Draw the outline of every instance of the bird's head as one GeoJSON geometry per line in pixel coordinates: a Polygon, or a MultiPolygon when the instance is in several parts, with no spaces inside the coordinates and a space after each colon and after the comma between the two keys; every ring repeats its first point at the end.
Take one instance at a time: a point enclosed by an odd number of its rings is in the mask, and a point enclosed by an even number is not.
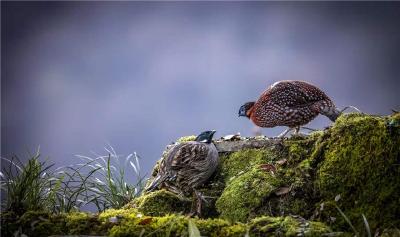
{"type": "Polygon", "coordinates": [[[250,118],[251,113],[254,105],[256,103],[254,102],[248,102],[244,104],[240,107],[238,114],[240,118],[240,116],[244,116],[250,118]]]}
{"type": "Polygon", "coordinates": [[[199,135],[197,136],[195,141],[200,142],[207,143],[211,143],[213,136],[214,135],[216,131],[214,130],[210,130],[212,131],[207,131],[203,132],[199,135]]]}

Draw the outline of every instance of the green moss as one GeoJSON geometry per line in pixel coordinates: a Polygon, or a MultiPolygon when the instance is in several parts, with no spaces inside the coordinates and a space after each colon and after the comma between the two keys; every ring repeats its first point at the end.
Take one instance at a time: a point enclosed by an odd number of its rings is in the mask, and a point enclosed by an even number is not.
{"type": "Polygon", "coordinates": [[[249,224],[252,235],[261,236],[269,235],[272,236],[321,236],[322,234],[331,232],[330,228],[323,224],[318,222],[310,222],[306,221],[301,218],[297,219],[290,216],[282,217],[274,217],[265,216],[253,219],[249,224]]]}
{"type": "Polygon", "coordinates": [[[190,141],[194,141],[196,138],[196,136],[195,135],[191,135],[189,136],[185,136],[178,139],[177,142],[181,143],[190,141]]]}
{"type": "MultiPolygon", "coordinates": [[[[344,212],[357,228],[363,229],[361,214],[366,216],[372,229],[399,225],[400,207],[400,148],[400,138],[399,133],[388,130],[388,121],[398,120],[398,114],[391,117],[381,117],[355,114],[351,114],[339,118],[332,128],[330,136],[325,144],[323,155],[324,160],[320,163],[315,183],[321,193],[322,199],[327,201],[332,200],[338,195],[342,198],[336,203],[344,212]]],[[[327,209],[325,215],[336,217],[335,227],[340,228],[348,227],[344,220],[335,209],[327,209]]]]}
{"type": "Polygon", "coordinates": [[[221,195],[216,204],[218,210],[221,214],[221,217],[234,221],[245,221],[253,216],[251,215],[254,210],[265,204],[264,200],[271,195],[273,191],[279,187],[279,181],[270,173],[268,173],[257,168],[253,168],[253,170],[232,179],[221,195]]]}
{"type": "Polygon", "coordinates": [[[202,236],[206,236],[215,237],[221,236],[221,228],[224,227],[230,226],[230,224],[228,221],[221,219],[205,219],[207,220],[201,219],[196,219],[195,222],[196,226],[198,227],[200,231],[202,236]]]}
{"type": "Polygon", "coordinates": [[[48,213],[44,212],[28,211],[21,216],[17,221],[18,227],[17,231],[21,234],[25,234],[29,236],[47,236],[53,234],[61,234],[65,232],[64,216],[53,216],[48,213]]]}
{"type": "MultiPolygon", "coordinates": [[[[122,237],[123,236],[138,236],[143,233],[146,236],[188,236],[188,224],[189,218],[184,216],[178,215],[168,215],[163,217],[144,217],[137,219],[133,219],[131,218],[124,221],[119,225],[112,228],[110,232],[110,236],[122,237]]],[[[203,236],[208,236],[215,237],[220,236],[223,227],[227,227],[230,226],[230,223],[224,220],[220,219],[196,219],[192,219],[203,236]]],[[[237,233],[237,231],[233,232],[233,229],[231,233],[237,233]]]]}
{"type": "Polygon", "coordinates": [[[270,149],[247,149],[221,156],[221,165],[216,179],[211,184],[219,187],[217,189],[213,188],[212,190],[220,190],[216,193],[219,197],[216,201],[216,208],[221,217],[236,221],[243,221],[255,216],[255,210],[262,205],[264,201],[275,189],[279,187],[280,183],[271,173],[259,169],[261,164],[271,164],[280,157],[270,149]],[[216,185],[219,183],[225,183],[225,185],[216,185]]]}
{"type": "Polygon", "coordinates": [[[1,219],[0,229],[1,233],[0,236],[13,236],[15,231],[18,230],[18,226],[19,228],[17,221],[18,221],[18,217],[14,212],[10,211],[3,211],[3,209],[0,213],[0,221],[1,219]]]}
{"type": "Polygon", "coordinates": [[[163,217],[150,217],[132,218],[128,218],[123,220],[120,225],[114,226],[110,231],[109,236],[113,237],[132,236],[138,236],[142,235],[149,236],[176,236],[185,231],[186,231],[184,217],[182,216],[168,215],[163,217]]]}
{"type": "MultiPolygon", "coordinates": [[[[270,236],[296,236],[302,233],[306,236],[320,236],[324,233],[329,233],[330,229],[322,223],[312,222],[303,223],[291,217],[269,217],[265,216],[250,221],[248,225],[241,223],[231,223],[225,220],[219,219],[192,219],[199,230],[202,236],[216,237],[220,236],[233,237],[242,237],[247,233],[251,236],[266,236],[266,234],[270,236]]],[[[148,236],[188,236],[188,217],[173,215],[168,215],[164,217],[144,217],[141,219],[133,219],[127,220],[120,225],[114,226],[110,232],[110,236],[114,237],[137,236],[141,235],[148,236]],[[143,220],[147,220],[145,223],[143,220]]]]}
{"type": "Polygon", "coordinates": [[[310,217],[314,210],[314,204],[310,200],[314,199],[314,195],[312,177],[314,161],[311,157],[315,142],[324,134],[321,132],[305,138],[300,138],[290,139],[284,143],[283,149],[270,148],[258,149],[248,149],[233,153],[222,157],[222,166],[221,171],[223,179],[226,183],[226,187],[221,196],[217,201],[217,210],[221,213],[221,217],[227,218],[231,220],[245,221],[256,216],[265,215],[274,215],[297,214],[304,216],[310,217]],[[290,195],[286,195],[278,196],[273,194],[274,191],[282,187],[290,188],[290,195]],[[259,169],[261,164],[267,164],[276,166],[276,172],[273,173],[259,169]],[[278,160],[286,159],[284,164],[276,164],[278,160]]]}
{"type": "Polygon", "coordinates": [[[304,235],[310,237],[318,237],[324,234],[324,233],[328,233],[332,232],[331,228],[326,225],[326,224],[320,222],[312,221],[311,221],[307,223],[309,223],[309,227],[304,230],[304,235]]]}
{"type": "Polygon", "coordinates": [[[250,232],[256,234],[260,234],[265,233],[263,234],[270,233],[270,234],[277,233],[282,233],[284,229],[281,229],[281,224],[284,219],[283,217],[276,217],[262,216],[264,217],[259,217],[252,220],[251,220],[249,224],[250,228],[250,232]]]}
{"type": "Polygon", "coordinates": [[[396,228],[389,228],[384,230],[383,229],[381,236],[382,237],[400,237],[400,229],[396,228]]]}
{"type": "Polygon", "coordinates": [[[220,236],[240,237],[242,237],[246,235],[247,232],[248,234],[249,229],[250,228],[246,225],[242,223],[235,223],[235,224],[221,228],[220,232],[220,236]]]}
{"type": "Polygon", "coordinates": [[[98,215],[99,220],[104,222],[105,221],[109,221],[111,217],[112,218],[117,217],[117,219],[119,218],[134,217],[142,215],[138,210],[134,208],[129,208],[125,207],[122,209],[109,209],[103,212],[98,215]]]}
{"type": "MultiPolygon", "coordinates": [[[[357,114],[342,115],[333,126],[328,130],[316,132],[304,138],[292,138],[285,141],[283,149],[253,149],[240,151],[222,157],[222,177],[226,183],[226,187],[217,202],[217,208],[222,217],[234,220],[246,220],[255,216],[268,214],[273,215],[295,214],[310,218],[319,207],[318,203],[326,202],[335,198],[339,193],[342,197],[338,204],[357,224],[360,229],[362,225],[361,213],[367,216],[372,228],[394,224],[399,225],[396,216],[400,216],[399,189],[400,180],[399,171],[400,134],[399,130],[400,118],[398,113],[388,117],[382,117],[357,114]],[[273,177],[262,177],[269,174],[258,173],[256,168],[261,164],[273,164],[280,159],[287,159],[286,163],[282,165],[276,165],[277,171],[273,177]],[[274,189],[283,186],[290,187],[290,194],[279,197],[270,194],[274,189]],[[264,180],[262,185],[256,190],[252,190],[252,180],[257,184],[258,180],[264,180]],[[380,219],[380,211],[384,210],[384,219],[380,219]]],[[[335,208],[327,213],[322,220],[327,221],[336,218],[335,227],[341,229],[348,226],[335,208]]]]}
{"type": "Polygon", "coordinates": [[[189,213],[191,206],[191,199],[186,198],[177,196],[177,195],[166,190],[157,190],[159,191],[152,192],[141,196],[133,201],[132,206],[145,215],[160,216],[173,213],[189,213]]]}
{"type": "Polygon", "coordinates": [[[273,236],[294,236],[302,231],[305,233],[326,233],[330,230],[321,223],[310,222],[310,224],[301,229],[301,223],[297,220],[291,217],[263,217],[252,220],[248,224],[240,223],[232,223],[223,219],[207,219],[191,218],[181,215],[168,215],[160,217],[146,216],[135,210],[126,210],[110,210],[98,215],[93,215],[86,213],[75,213],[55,215],[51,215],[47,213],[29,212],[20,217],[16,223],[18,227],[4,236],[12,236],[14,232],[20,230],[20,234],[24,233],[30,236],[73,235],[106,235],[112,237],[135,236],[188,236],[188,224],[189,220],[193,221],[199,230],[202,236],[217,237],[221,236],[232,237],[243,237],[247,232],[251,236],[264,236],[269,233],[273,236]]]}
{"type": "Polygon", "coordinates": [[[102,235],[106,233],[109,226],[107,223],[102,223],[95,215],[81,212],[74,212],[66,214],[60,214],[56,215],[45,212],[33,211],[28,211],[21,216],[15,218],[13,223],[2,221],[2,235],[7,236],[12,236],[14,233],[25,234],[29,236],[38,237],[54,235],[76,234],[85,235],[102,235]]]}
{"type": "Polygon", "coordinates": [[[258,166],[262,164],[270,163],[278,158],[276,155],[271,149],[246,149],[236,152],[232,153],[228,155],[224,155],[220,157],[221,163],[221,168],[220,172],[225,182],[228,182],[235,177],[252,170],[253,168],[258,166]]]}
{"type": "Polygon", "coordinates": [[[275,212],[273,213],[280,215],[294,214],[302,216],[306,218],[310,218],[314,211],[314,204],[318,195],[313,183],[317,165],[319,161],[317,156],[315,150],[320,149],[320,145],[327,132],[317,131],[306,137],[286,140],[284,144],[285,148],[281,151],[280,156],[288,161],[279,169],[277,174],[278,178],[290,188],[290,195],[287,195],[271,204],[278,207],[279,213],[275,212]]]}
{"type": "Polygon", "coordinates": [[[101,222],[99,218],[97,216],[90,213],[74,212],[76,213],[69,213],[66,217],[65,222],[66,220],[66,227],[68,234],[77,235],[83,235],[81,234],[90,235],[94,235],[103,234],[107,232],[107,229],[113,224],[101,222]]]}

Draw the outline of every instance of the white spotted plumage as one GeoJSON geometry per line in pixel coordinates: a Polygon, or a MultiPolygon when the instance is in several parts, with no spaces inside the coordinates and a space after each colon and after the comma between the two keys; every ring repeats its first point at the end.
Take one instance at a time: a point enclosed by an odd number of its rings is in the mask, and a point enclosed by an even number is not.
{"type": "Polygon", "coordinates": [[[281,126],[296,127],[306,124],[316,117],[320,113],[325,115],[334,121],[339,114],[339,113],[334,104],[324,92],[315,86],[303,81],[278,81],[271,85],[267,90],[263,92],[259,99],[254,104],[249,118],[257,125],[261,127],[270,127],[281,126]]]}

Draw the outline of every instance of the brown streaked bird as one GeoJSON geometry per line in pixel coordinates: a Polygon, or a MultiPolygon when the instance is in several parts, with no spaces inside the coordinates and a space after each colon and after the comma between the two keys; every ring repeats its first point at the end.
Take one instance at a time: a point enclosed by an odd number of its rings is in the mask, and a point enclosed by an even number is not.
{"type": "Polygon", "coordinates": [[[206,131],[197,136],[194,141],[179,143],[170,149],[161,161],[158,171],[158,173],[146,190],[147,191],[152,191],[158,188],[164,187],[170,191],[182,195],[194,194],[196,199],[196,210],[192,210],[191,215],[201,215],[202,204],[203,196],[197,189],[209,179],[216,169],[218,165],[219,159],[218,151],[212,141],[213,136],[216,131],[206,131]]]}
{"type": "Polygon", "coordinates": [[[256,102],[248,102],[241,106],[239,112],[239,116],[246,116],[255,124],[260,127],[265,127],[286,126],[289,128],[282,133],[277,137],[283,137],[294,128],[297,135],[300,127],[308,123],[312,120],[319,114],[327,116],[331,121],[335,121],[341,113],[336,107],[330,98],[321,90],[315,86],[303,81],[278,81],[267,88],[256,102]]]}

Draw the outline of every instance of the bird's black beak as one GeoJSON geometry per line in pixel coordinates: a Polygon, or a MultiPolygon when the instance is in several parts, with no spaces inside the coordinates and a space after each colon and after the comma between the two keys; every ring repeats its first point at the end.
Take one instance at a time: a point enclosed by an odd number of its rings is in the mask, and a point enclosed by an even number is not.
{"type": "Polygon", "coordinates": [[[216,130],[211,130],[210,133],[209,132],[207,139],[206,137],[207,143],[211,143],[214,135],[216,132],[216,130]]]}

